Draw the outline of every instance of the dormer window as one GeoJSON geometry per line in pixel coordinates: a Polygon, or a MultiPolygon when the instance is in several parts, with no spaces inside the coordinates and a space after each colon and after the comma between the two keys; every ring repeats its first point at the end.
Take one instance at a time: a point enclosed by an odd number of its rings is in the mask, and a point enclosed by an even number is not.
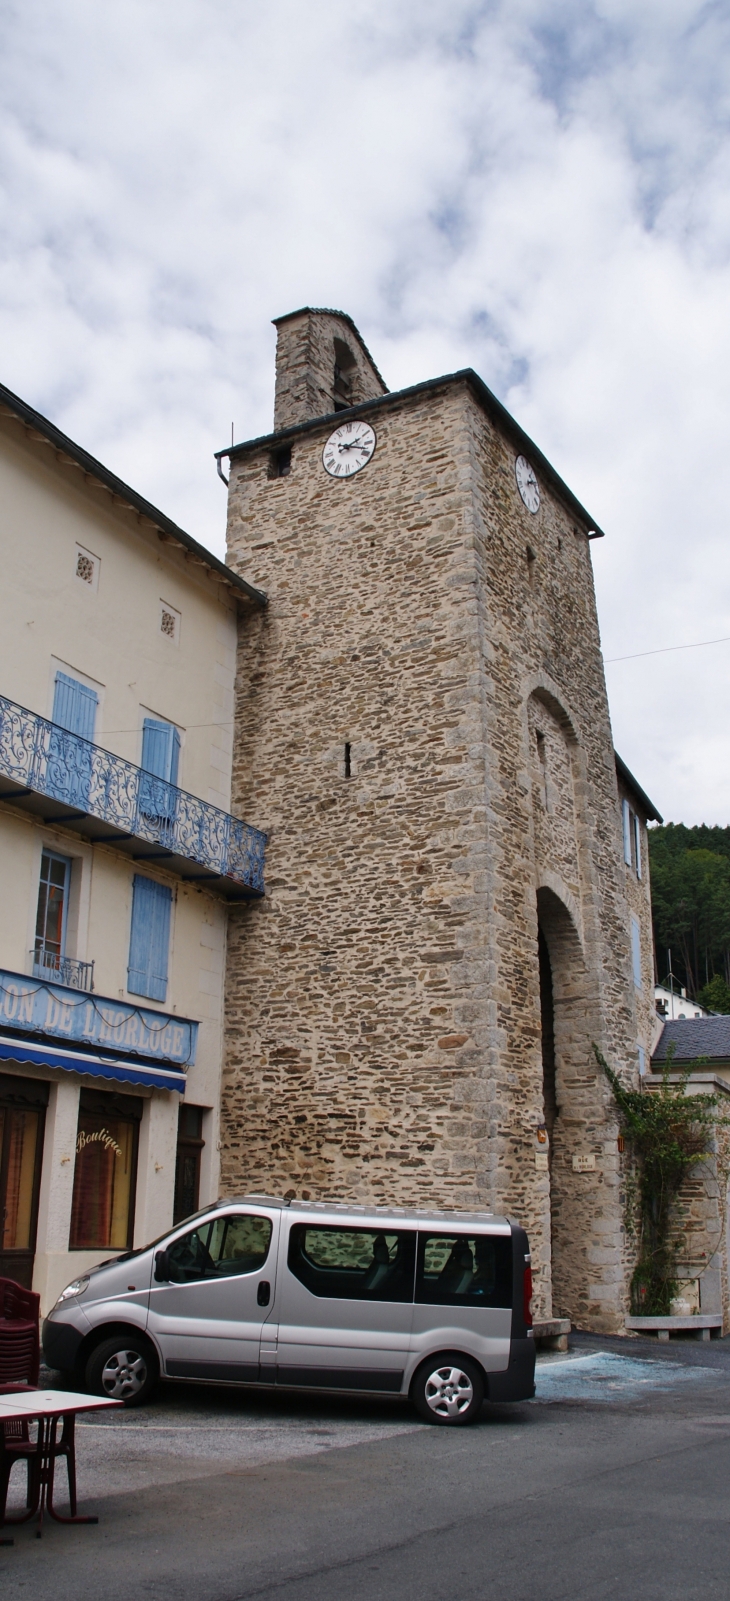
{"type": "Polygon", "coordinates": [[[334,344],[334,351],[335,357],[333,395],[334,410],[339,411],[347,409],[355,403],[353,394],[352,383],[356,366],[355,359],[351,351],[344,342],[335,337],[334,344]]]}

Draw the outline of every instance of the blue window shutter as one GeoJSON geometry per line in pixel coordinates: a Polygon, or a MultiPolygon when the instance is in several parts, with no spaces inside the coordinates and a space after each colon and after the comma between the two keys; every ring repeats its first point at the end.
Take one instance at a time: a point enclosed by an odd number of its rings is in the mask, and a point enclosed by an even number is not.
{"type": "Polygon", "coordinates": [[[637,917],[631,916],[631,937],[633,977],[635,986],[638,990],[642,987],[641,965],[641,951],[640,928],[637,917]]]}
{"type": "Polygon", "coordinates": [[[180,738],[177,728],[167,722],[145,717],[143,727],[142,759],[141,764],[143,769],[166,782],[176,785],[179,765],[180,738]]]}
{"type": "Polygon", "coordinates": [[[171,785],[177,786],[178,778],[180,747],[180,736],[176,727],[171,726],[171,741],[170,762],[169,781],[171,785]]]}
{"type": "Polygon", "coordinates": [[[166,997],[172,893],[169,888],[141,875],[135,875],[133,883],[133,899],[128,976],[128,989],[132,993],[163,1001],[166,997]]]}
{"type": "Polygon", "coordinates": [[[52,721],[69,732],[89,740],[93,740],[98,699],[97,693],[80,682],[59,671],[56,675],[52,721]]]}
{"type": "Polygon", "coordinates": [[[630,867],[632,863],[631,848],[631,814],[628,800],[623,799],[622,804],[623,842],[624,857],[625,863],[630,867]]]}

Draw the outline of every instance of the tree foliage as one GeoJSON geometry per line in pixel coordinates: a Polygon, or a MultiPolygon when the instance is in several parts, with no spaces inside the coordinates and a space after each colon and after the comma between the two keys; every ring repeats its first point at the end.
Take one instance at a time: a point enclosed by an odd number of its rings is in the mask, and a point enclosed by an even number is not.
{"type": "Polygon", "coordinates": [[[627,1090],[594,1043],[594,1053],[609,1082],[620,1117],[623,1133],[630,1143],[638,1178],[639,1254],[631,1285],[632,1312],[636,1315],[656,1316],[669,1314],[671,1300],[677,1289],[676,1252],[672,1232],[676,1203],[686,1174],[712,1150],[715,1130],[729,1121],[719,1113],[717,1095],[685,1095],[690,1071],[683,1072],[676,1083],[670,1083],[671,1055],[657,1090],[627,1090]]]}
{"type": "Polygon", "coordinates": [[[663,979],[669,968],[668,950],[672,952],[672,969],[676,980],[696,999],[707,993],[711,1010],[730,1011],[730,828],[669,824],[649,830],[652,903],[659,979],[663,979]],[[706,988],[719,978],[723,984],[713,986],[714,1005],[706,988]]]}

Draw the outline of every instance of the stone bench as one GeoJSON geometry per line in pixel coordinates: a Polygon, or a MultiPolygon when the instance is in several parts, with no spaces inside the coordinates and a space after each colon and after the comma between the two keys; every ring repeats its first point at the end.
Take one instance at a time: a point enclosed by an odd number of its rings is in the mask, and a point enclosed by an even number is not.
{"type": "Polygon", "coordinates": [[[568,1351],[568,1336],[571,1330],[571,1323],[569,1319],[556,1318],[533,1323],[533,1336],[537,1348],[549,1350],[568,1351]]]}
{"type": "Polygon", "coordinates": [[[721,1339],[723,1322],[722,1313],[704,1314],[699,1313],[685,1316],[647,1316],[625,1317],[625,1329],[648,1333],[656,1332],[660,1341],[668,1341],[672,1332],[694,1333],[701,1339],[707,1341],[712,1337],[721,1339]]]}

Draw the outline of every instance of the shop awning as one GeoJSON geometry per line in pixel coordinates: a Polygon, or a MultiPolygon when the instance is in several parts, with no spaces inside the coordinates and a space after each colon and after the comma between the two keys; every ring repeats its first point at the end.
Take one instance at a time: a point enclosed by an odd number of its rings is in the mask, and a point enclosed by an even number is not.
{"type": "Polygon", "coordinates": [[[186,1074],[175,1066],[162,1066],[58,1048],[55,1043],[47,1045],[42,1042],[31,1042],[15,1037],[0,1035],[0,1061],[9,1060],[24,1064],[61,1069],[78,1074],[185,1093],[186,1074]]]}

